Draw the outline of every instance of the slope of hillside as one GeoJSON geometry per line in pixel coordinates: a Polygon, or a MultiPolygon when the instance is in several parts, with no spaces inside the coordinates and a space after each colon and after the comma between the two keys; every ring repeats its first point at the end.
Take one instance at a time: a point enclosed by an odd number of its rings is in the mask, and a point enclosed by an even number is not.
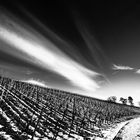
{"type": "Polygon", "coordinates": [[[104,139],[106,136],[106,130],[121,122],[132,119],[140,115],[140,108],[136,107],[114,103],[110,103],[106,101],[79,95],[55,89],[39,87],[39,86],[31,84],[13,80],[8,78],[0,77],[0,138],[3,140],[9,139],[13,140],[26,139],[36,140],[36,139],[40,140],[47,139],[51,140],[70,139],[80,140],[98,138],[104,139]]]}

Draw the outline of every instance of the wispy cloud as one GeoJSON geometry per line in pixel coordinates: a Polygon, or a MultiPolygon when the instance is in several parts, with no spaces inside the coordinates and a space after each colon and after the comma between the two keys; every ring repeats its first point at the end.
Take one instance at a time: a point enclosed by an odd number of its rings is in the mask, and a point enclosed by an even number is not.
{"type": "Polygon", "coordinates": [[[135,69],[129,66],[119,65],[113,64],[113,65],[112,69],[115,70],[133,70],[135,69]]]}
{"type": "Polygon", "coordinates": [[[116,71],[116,72],[113,73],[113,74],[120,70],[121,71],[132,71],[137,74],[140,74],[140,69],[130,67],[130,66],[119,65],[113,64],[112,69],[116,71]]]}
{"type": "Polygon", "coordinates": [[[42,36],[36,31],[28,30],[26,28],[22,27],[17,23],[13,22],[12,20],[7,17],[4,19],[8,19],[9,19],[9,23],[13,23],[11,24],[15,26],[15,28],[12,28],[6,24],[6,20],[5,20],[5,24],[2,24],[3,21],[0,20],[0,39],[7,44],[7,49],[4,48],[5,51],[10,50],[9,54],[13,49],[13,54],[18,58],[23,59],[23,60],[43,68],[43,69],[52,71],[53,72],[64,77],[68,80],[70,81],[70,83],[84,90],[89,91],[94,91],[98,88],[100,87],[96,81],[95,78],[101,74],[89,69],[77,62],[72,59],[60,50],[59,50],[57,46],[47,38],[45,38],[42,36]],[[19,52],[19,55],[18,53],[15,52],[19,52]]]}
{"type": "Polygon", "coordinates": [[[37,85],[43,87],[47,87],[47,86],[43,81],[31,79],[29,80],[23,82],[25,82],[37,85]]]}

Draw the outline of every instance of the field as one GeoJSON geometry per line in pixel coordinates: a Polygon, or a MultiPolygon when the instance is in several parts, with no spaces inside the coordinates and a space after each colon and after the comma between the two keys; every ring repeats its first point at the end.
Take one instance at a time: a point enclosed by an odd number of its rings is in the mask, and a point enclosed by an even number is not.
{"type": "Polygon", "coordinates": [[[8,78],[0,77],[0,139],[3,140],[65,140],[69,139],[73,140],[84,140],[93,139],[97,137],[104,138],[102,131],[106,129],[115,123],[121,122],[125,120],[131,119],[140,114],[140,108],[116,103],[111,103],[106,101],[79,95],[60,90],[40,87],[36,85],[29,84],[19,81],[13,80],[8,78]]]}

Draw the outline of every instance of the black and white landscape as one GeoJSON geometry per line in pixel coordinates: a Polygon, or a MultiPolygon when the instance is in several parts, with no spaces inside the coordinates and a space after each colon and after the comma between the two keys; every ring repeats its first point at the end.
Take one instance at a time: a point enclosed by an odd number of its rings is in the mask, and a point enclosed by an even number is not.
{"type": "Polygon", "coordinates": [[[12,2],[4,1],[0,3],[0,140],[139,140],[140,138],[140,81],[140,18],[140,4],[133,2],[125,2],[109,3],[100,1],[96,2],[88,0],[80,1],[27,1],[22,1],[13,0],[12,2]]]}
{"type": "Polygon", "coordinates": [[[70,139],[74,140],[95,139],[113,139],[115,140],[121,138],[132,138],[136,137],[139,138],[139,122],[140,108],[128,105],[125,105],[84,96],[60,90],[50,88],[46,88],[31,84],[19,81],[17,81],[4,77],[0,77],[0,89],[1,95],[0,106],[1,104],[0,113],[0,138],[3,140],[9,139],[12,140],[26,139],[37,140],[35,139],[43,140],[47,140],[51,139],[56,140],[70,139]]]}

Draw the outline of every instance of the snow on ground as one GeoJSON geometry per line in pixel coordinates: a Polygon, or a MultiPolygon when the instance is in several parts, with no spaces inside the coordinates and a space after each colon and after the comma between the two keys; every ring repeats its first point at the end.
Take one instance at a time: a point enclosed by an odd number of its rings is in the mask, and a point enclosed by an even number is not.
{"type": "Polygon", "coordinates": [[[105,137],[101,138],[98,137],[94,140],[112,140],[116,137],[115,136],[119,139],[120,138],[122,140],[140,140],[140,117],[138,118],[137,118],[123,122],[116,124],[108,129],[103,131],[102,132],[104,136],[105,137]]]}
{"type": "Polygon", "coordinates": [[[6,122],[10,122],[11,120],[1,108],[0,109],[0,113],[3,117],[4,118],[8,121],[6,122]]]}
{"type": "Polygon", "coordinates": [[[7,135],[6,132],[2,132],[4,131],[0,132],[0,136],[7,140],[13,140],[10,135],[7,135]]]}
{"type": "Polygon", "coordinates": [[[0,124],[0,128],[3,128],[2,124],[1,126],[0,124]]]}
{"type": "Polygon", "coordinates": [[[125,126],[120,135],[122,139],[123,140],[140,140],[140,117],[138,118],[134,118],[136,119],[131,120],[129,124],[125,126]]]}
{"type": "Polygon", "coordinates": [[[103,130],[102,133],[104,137],[103,138],[97,137],[96,136],[95,140],[113,140],[113,139],[117,134],[121,128],[129,122],[130,121],[126,121],[124,122],[120,122],[122,123],[115,124],[106,130],[103,130]]]}
{"type": "Polygon", "coordinates": [[[108,140],[112,140],[117,134],[122,127],[130,121],[124,121],[126,122],[117,123],[119,124],[114,124],[114,126],[109,128],[108,130],[102,132],[104,136],[104,139],[108,140]]]}

